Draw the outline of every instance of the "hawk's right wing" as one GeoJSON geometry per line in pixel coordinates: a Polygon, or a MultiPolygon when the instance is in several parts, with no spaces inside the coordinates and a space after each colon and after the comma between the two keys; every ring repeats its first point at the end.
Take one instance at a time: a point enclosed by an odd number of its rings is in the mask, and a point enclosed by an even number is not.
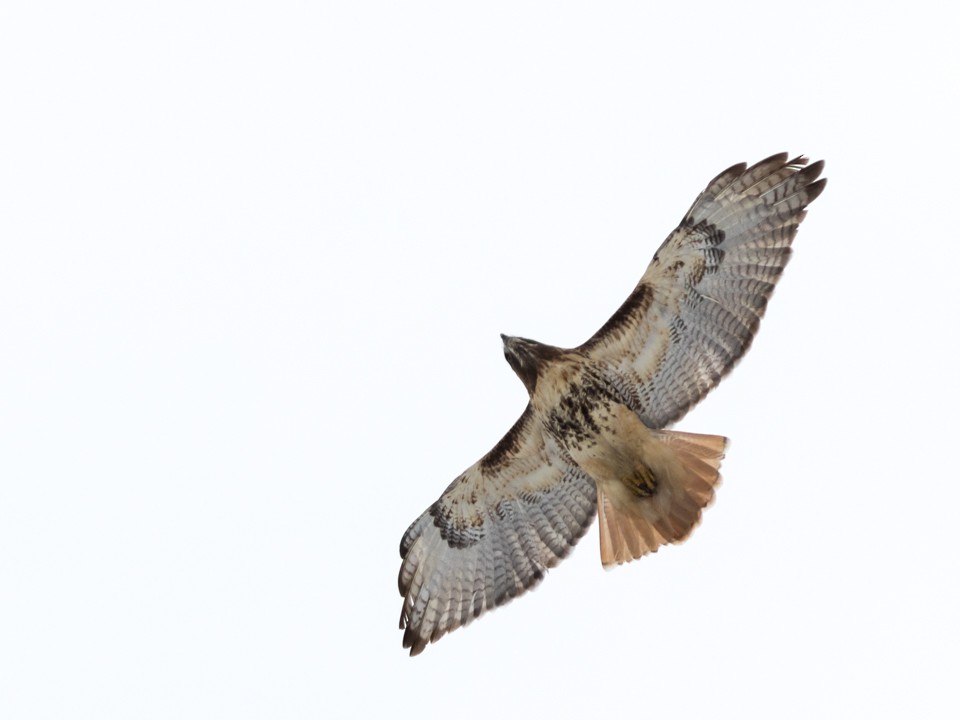
{"type": "Polygon", "coordinates": [[[452,482],[439,499],[408,528],[401,542],[400,593],[404,598],[399,628],[406,629],[402,644],[416,656],[427,644],[530,589],[542,579],[546,570],[560,561],[587,530],[596,513],[596,492],[593,480],[579,469],[542,427],[529,405],[523,415],[492,451],[452,482]]]}

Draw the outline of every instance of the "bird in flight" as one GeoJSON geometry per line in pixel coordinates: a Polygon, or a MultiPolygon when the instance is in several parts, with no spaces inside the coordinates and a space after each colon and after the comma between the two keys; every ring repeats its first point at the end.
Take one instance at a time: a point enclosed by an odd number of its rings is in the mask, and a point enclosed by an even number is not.
{"type": "Polygon", "coordinates": [[[461,474],[407,530],[400,543],[403,646],[414,656],[449,632],[531,589],[567,554],[599,516],[601,562],[606,568],[627,562],[688,537],[714,495],[727,438],[667,429],[713,389],[748,349],[791,251],[791,245],[808,206],[824,190],[823,163],[780,153],[751,166],[736,164],[713,179],[657,251],[633,292],[596,334],[577,348],[565,349],[522,338],[502,335],[504,355],[529,392],[529,403],[519,419],[491,451],[461,474]]]}

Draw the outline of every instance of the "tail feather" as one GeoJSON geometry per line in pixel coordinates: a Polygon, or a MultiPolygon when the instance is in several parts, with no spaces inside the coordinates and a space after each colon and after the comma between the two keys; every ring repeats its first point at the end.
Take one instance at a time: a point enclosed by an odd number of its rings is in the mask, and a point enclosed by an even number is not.
{"type": "Polygon", "coordinates": [[[672,470],[657,477],[657,491],[648,498],[619,492],[611,494],[598,484],[597,503],[600,529],[601,561],[605,567],[624,563],[655,551],[662,545],[684,541],[699,522],[703,509],[712,501],[715,489],[720,479],[719,467],[724,455],[727,439],[721,436],[696,434],[673,431],[656,431],[655,436],[665,450],[673,455],[672,470]]]}

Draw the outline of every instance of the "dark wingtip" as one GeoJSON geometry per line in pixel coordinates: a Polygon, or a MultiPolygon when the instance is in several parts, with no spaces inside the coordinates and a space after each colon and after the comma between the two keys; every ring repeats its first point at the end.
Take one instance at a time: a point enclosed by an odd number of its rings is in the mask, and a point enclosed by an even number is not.
{"type": "Polygon", "coordinates": [[[786,152],[780,152],[772,155],[762,160],[751,165],[747,170],[768,164],[786,165],[795,163],[804,164],[807,160],[801,156],[800,156],[794,160],[788,161],[789,154],[786,152]]]}
{"type": "Polygon", "coordinates": [[[812,181],[818,178],[822,172],[825,166],[825,161],[820,160],[811,164],[802,170],[800,174],[804,177],[805,180],[812,181]]]}
{"type": "Polygon", "coordinates": [[[724,176],[728,175],[738,176],[743,174],[748,169],[748,162],[740,162],[729,167],[716,176],[711,183],[724,176]]]}
{"type": "Polygon", "coordinates": [[[418,655],[423,651],[427,644],[427,640],[423,639],[413,632],[411,627],[408,626],[404,634],[403,643],[403,648],[408,649],[409,647],[411,657],[418,655]]]}
{"type": "Polygon", "coordinates": [[[805,188],[806,200],[806,205],[808,205],[814,201],[823,191],[827,183],[827,178],[823,178],[812,183],[805,188]]]}

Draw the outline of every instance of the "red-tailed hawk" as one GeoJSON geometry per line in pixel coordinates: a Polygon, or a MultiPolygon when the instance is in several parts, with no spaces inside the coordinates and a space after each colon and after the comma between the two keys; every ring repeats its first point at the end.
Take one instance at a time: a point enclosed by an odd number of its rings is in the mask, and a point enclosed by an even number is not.
{"type": "Polygon", "coordinates": [[[727,438],[666,430],[717,385],[749,347],[772,292],[790,256],[792,242],[807,207],[824,189],[823,164],[778,154],[752,166],[735,165],[712,180],[659,249],[633,292],[602,328],[581,347],[564,349],[517,337],[502,336],[505,358],[529,390],[529,403],[518,421],[491,451],[452,482],[442,495],[407,529],[400,544],[403,646],[414,656],[440,637],[535,586],[571,549],[598,514],[600,521],[600,555],[604,567],[623,563],[688,537],[713,497],[727,438]]]}

